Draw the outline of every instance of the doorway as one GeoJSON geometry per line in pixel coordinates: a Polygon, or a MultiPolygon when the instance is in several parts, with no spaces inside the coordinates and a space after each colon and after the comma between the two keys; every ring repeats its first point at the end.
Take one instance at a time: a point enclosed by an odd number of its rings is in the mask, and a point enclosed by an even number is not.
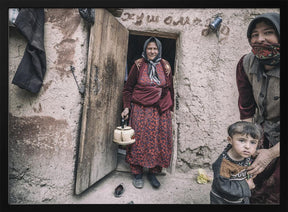
{"type": "MultiPolygon", "coordinates": [[[[143,47],[145,42],[149,37],[153,36],[160,40],[162,47],[162,58],[166,60],[170,63],[172,73],[173,77],[175,73],[175,67],[176,47],[176,43],[178,35],[174,34],[170,34],[165,37],[165,34],[161,35],[157,34],[141,32],[130,32],[129,34],[128,43],[127,60],[125,78],[125,82],[126,82],[129,72],[135,61],[136,60],[142,57],[143,47]]],[[[125,156],[126,154],[125,147],[119,146],[118,148],[117,171],[131,172],[129,165],[125,163],[125,156]]],[[[170,167],[166,169],[171,173],[174,169],[172,166],[174,166],[176,158],[176,152],[175,138],[174,140],[173,150],[171,159],[170,167]]],[[[175,127],[173,123],[173,128],[175,127]]]]}
{"type": "MultiPolygon", "coordinates": [[[[119,115],[122,113],[122,94],[125,78],[125,69],[131,68],[134,60],[140,58],[145,40],[150,36],[156,36],[162,43],[163,50],[162,55],[170,64],[174,76],[177,65],[175,62],[175,54],[177,34],[156,32],[158,33],[150,33],[130,31],[117,21],[113,15],[104,9],[95,9],[95,23],[90,30],[89,49],[88,54],[85,92],[81,118],[81,126],[79,134],[79,148],[77,154],[75,173],[75,194],[80,194],[104,177],[119,167],[119,163],[117,151],[121,148],[113,142],[113,131],[121,122],[119,115]]],[[[177,147],[177,143],[174,138],[174,145],[171,164],[172,172],[175,166],[177,147]]],[[[175,116],[172,121],[175,122],[175,116]]],[[[175,129],[175,123],[172,127],[175,129]]]]}
{"type": "Polygon", "coordinates": [[[176,39],[160,37],[156,37],[158,36],[153,34],[141,35],[129,34],[129,35],[128,45],[127,62],[127,68],[128,74],[135,60],[136,60],[142,57],[141,56],[143,49],[144,42],[150,37],[153,36],[160,40],[162,44],[162,58],[166,60],[170,63],[172,71],[172,75],[174,76],[175,53],[176,51],[176,39]]]}

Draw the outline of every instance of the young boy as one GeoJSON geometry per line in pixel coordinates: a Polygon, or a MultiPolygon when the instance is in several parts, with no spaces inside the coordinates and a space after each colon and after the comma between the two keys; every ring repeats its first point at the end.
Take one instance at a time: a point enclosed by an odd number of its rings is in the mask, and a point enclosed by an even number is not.
{"type": "Polygon", "coordinates": [[[227,137],[229,143],[222,153],[215,162],[212,166],[214,175],[211,192],[210,193],[210,204],[249,204],[249,198],[251,195],[251,191],[249,191],[255,187],[253,180],[254,176],[247,176],[247,168],[252,162],[251,156],[255,153],[258,143],[259,139],[261,138],[262,134],[261,128],[257,125],[250,122],[240,121],[233,124],[228,127],[228,139],[227,137]]]}

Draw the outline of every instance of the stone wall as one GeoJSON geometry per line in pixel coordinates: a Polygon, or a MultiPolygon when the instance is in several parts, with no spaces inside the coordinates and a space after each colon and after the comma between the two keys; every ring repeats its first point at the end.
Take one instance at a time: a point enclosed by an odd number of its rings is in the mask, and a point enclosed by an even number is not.
{"type": "MultiPolygon", "coordinates": [[[[39,204],[44,203],[73,203],[78,197],[74,197],[75,166],[83,98],[80,94],[70,69],[71,65],[75,67],[75,76],[80,85],[84,87],[88,47],[88,26],[80,16],[77,9],[52,9],[45,9],[45,45],[47,64],[47,70],[44,80],[43,86],[38,94],[32,94],[10,83],[21,60],[26,46],[26,40],[19,34],[15,28],[10,27],[9,32],[9,109],[8,142],[9,203],[39,204]]],[[[276,9],[124,9],[121,17],[117,18],[120,22],[132,32],[170,34],[176,35],[177,39],[175,75],[175,83],[176,105],[173,116],[174,138],[174,152],[172,164],[172,170],[178,173],[185,173],[188,177],[199,167],[210,168],[213,162],[226,144],[226,128],[233,122],[239,120],[239,114],[237,106],[237,88],[235,82],[235,69],[238,61],[242,55],[250,51],[246,36],[247,25],[255,16],[263,12],[280,11],[276,9]],[[218,36],[214,33],[206,34],[207,25],[219,14],[223,19],[218,36]]]]}

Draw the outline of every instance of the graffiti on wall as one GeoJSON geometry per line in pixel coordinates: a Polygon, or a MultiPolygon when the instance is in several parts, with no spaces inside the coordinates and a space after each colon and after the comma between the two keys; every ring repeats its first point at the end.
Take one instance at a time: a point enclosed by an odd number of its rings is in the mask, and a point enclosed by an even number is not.
{"type": "MultiPolygon", "coordinates": [[[[181,16],[176,18],[170,15],[163,18],[157,15],[146,15],[142,12],[141,14],[138,14],[126,12],[122,14],[121,19],[121,20],[125,22],[129,21],[133,23],[133,24],[137,26],[141,26],[144,24],[149,24],[153,23],[156,24],[162,22],[166,25],[169,26],[197,26],[197,25],[206,27],[202,30],[202,36],[206,36],[206,32],[209,25],[212,19],[210,18],[207,19],[203,21],[203,20],[197,17],[193,18],[188,17],[190,16],[184,16],[186,17],[181,16]]],[[[223,36],[228,36],[230,31],[230,28],[226,25],[222,23],[219,30],[219,33],[225,35],[223,36]]]]}
{"type": "MultiPolygon", "coordinates": [[[[139,15],[132,13],[126,12],[122,14],[121,20],[124,21],[133,21],[132,23],[136,25],[136,26],[140,26],[144,23],[158,23],[161,21],[159,16],[151,15],[145,15],[144,13],[138,14],[139,15]]],[[[163,21],[166,25],[176,26],[180,25],[184,26],[185,25],[190,25],[190,19],[187,15],[187,17],[181,17],[176,19],[171,16],[168,16],[164,18],[163,21]]],[[[196,22],[201,22],[201,20],[197,18],[196,17],[196,22]]]]}

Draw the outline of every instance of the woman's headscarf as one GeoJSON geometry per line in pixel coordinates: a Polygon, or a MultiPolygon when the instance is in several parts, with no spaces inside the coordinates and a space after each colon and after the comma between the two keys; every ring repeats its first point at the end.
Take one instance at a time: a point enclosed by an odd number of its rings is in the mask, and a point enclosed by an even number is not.
{"type": "Polygon", "coordinates": [[[280,15],[277,13],[267,13],[260,15],[254,18],[250,23],[248,27],[247,34],[248,39],[250,40],[252,32],[252,30],[257,26],[255,25],[260,22],[258,21],[261,19],[266,19],[270,21],[273,25],[276,32],[278,36],[279,41],[280,39],[280,15]]]}
{"type": "Polygon", "coordinates": [[[156,38],[155,37],[151,37],[145,41],[143,49],[142,56],[148,63],[148,74],[151,80],[155,81],[159,86],[160,82],[156,69],[156,65],[160,62],[162,53],[162,45],[160,41],[156,38]],[[157,46],[158,50],[158,54],[153,60],[149,60],[146,53],[146,49],[148,45],[151,42],[155,42],[157,46]]]}
{"type": "Polygon", "coordinates": [[[247,34],[248,39],[250,44],[252,48],[252,51],[254,54],[258,59],[261,64],[268,65],[276,66],[280,63],[280,15],[277,13],[266,13],[256,17],[256,18],[252,20],[248,27],[247,34]],[[253,29],[256,27],[256,24],[262,21],[268,21],[273,27],[277,35],[279,42],[279,43],[259,44],[253,44],[250,42],[253,29]]]}

